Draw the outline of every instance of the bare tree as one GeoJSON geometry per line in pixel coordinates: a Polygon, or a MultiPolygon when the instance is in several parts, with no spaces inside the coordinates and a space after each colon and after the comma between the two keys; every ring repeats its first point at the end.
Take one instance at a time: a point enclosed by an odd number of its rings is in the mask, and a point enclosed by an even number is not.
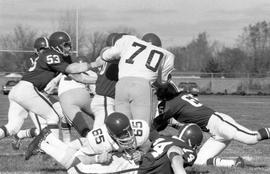
{"type": "Polygon", "coordinates": [[[12,71],[21,72],[23,69],[23,64],[24,60],[30,56],[31,52],[29,53],[23,51],[28,50],[34,50],[33,48],[33,44],[37,34],[37,32],[33,30],[29,27],[27,26],[23,26],[19,24],[14,28],[13,32],[5,35],[2,35],[0,41],[1,48],[4,50],[10,50],[7,52],[8,51],[2,52],[0,54],[0,71],[12,71]],[[16,50],[17,51],[12,51],[12,50],[16,50]]]}
{"type": "Polygon", "coordinates": [[[95,32],[86,37],[86,47],[87,47],[89,51],[87,55],[90,61],[94,61],[98,56],[101,50],[101,49],[105,47],[106,39],[108,34],[101,32],[95,32]]]}

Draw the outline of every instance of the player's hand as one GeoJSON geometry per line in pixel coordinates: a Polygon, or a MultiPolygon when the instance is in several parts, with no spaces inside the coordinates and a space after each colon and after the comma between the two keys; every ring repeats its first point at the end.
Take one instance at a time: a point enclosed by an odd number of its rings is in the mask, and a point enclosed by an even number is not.
{"type": "Polygon", "coordinates": [[[102,153],[98,155],[96,155],[95,159],[97,163],[104,164],[109,164],[111,162],[112,158],[112,154],[107,152],[103,152],[105,153],[102,153]]]}
{"type": "Polygon", "coordinates": [[[138,150],[136,150],[132,155],[133,159],[135,163],[140,162],[142,159],[142,157],[144,153],[142,151],[138,150]]]}

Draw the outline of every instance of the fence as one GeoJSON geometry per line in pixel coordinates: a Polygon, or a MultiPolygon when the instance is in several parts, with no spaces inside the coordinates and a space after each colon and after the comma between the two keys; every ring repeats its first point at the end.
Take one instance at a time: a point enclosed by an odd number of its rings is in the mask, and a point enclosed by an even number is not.
{"type": "MultiPolygon", "coordinates": [[[[232,77],[228,78],[225,74],[201,73],[200,73],[173,72],[172,77],[173,81],[177,84],[181,82],[196,82],[200,90],[200,93],[207,94],[270,94],[270,75],[261,75],[257,74],[255,75],[245,74],[241,74],[243,75],[238,74],[237,77],[232,77]]],[[[0,72],[0,85],[4,85],[7,81],[15,78],[6,76],[10,73],[4,72],[0,72]]]]}
{"type": "Polygon", "coordinates": [[[178,84],[181,82],[196,82],[198,85],[201,93],[209,94],[213,93],[214,94],[270,94],[270,74],[241,74],[207,73],[200,73],[194,72],[190,73],[182,72],[174,72],[172,77],[174,81],[178,84]]]}

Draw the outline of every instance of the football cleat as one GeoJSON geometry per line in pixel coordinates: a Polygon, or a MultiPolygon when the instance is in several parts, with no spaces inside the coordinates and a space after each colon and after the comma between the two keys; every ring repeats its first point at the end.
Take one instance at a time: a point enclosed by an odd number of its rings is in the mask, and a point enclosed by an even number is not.
{"type": "Polygon", "coordinates": [[[40,134],[35,137],[29,145],[25,153],[25,160],[29,160],[31,157],[31,156],[36,155],[39,151],[40,146],[41,142],[52,132],[46,127],[45,128],[41,130],[40,134]]]}
{"type": "Polygon", "coordinates": [[[245,167],[245,163],[243,158],[239,156],[236,160],[235,163],[235,165],[233,166],[243,168],[245,167]]]}
{"type": "Polygon", "coordinates": [[[19,150],[20,147],[22,143],[21,141],[23,140],[19,138],[15,135],[14,137],[13,135],[13,140],[11,144],[14,151],[15,150],[19,150]]]}

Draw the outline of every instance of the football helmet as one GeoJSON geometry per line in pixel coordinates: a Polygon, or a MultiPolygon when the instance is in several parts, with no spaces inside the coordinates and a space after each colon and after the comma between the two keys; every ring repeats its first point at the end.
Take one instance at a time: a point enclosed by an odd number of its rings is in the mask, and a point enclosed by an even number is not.
{"type": "Polygon", "coordinates": [[[116,38],[120,35],[117,33],[113,33],[109,34],[106,40],[106,46],[109,47],[113,46],[116,40],[116,38]]]}
{"type": "Polygon", "coordinates": [[[163,100],[167,101],[172,99],[180,93],[180,91],[178,87],[176,85],[172,80],[168,80],[167,82],[163,84],[159,84],[155,86],[156,90],[156,93],[158,100],[163,100]]]}
{"type": "Polygon", "coordinates": [[[190,124],[186,124],[181,127],[180,128],[178,133],[177,138],[186,143],[191,147],[194,149],[195,149],[199,146],[200,146],[203,139],[203,134],[201,129],[197,124],[191,123],[190,124]]]}
{"type": "Polygon", "coordinates": [[[37,53],[42,49],[49,48],[49,42],[47,38],[45,37],[40,37],[36,39],[34,43],[34,48],[36,53],[37,53]]]}
{"type": "Polygon", "coordinates": [[[64,55],[64,56],[68,56],[70,54],[72,46],[71,42],[71,38],[68,33],[62,31],[58,31],[53,33],[52,33],[50,37],[49,36],[49,41],[50,47],[51,47],[58,52],[64,55]]]}
{"type": "Polygon", "coordinates": [[[105,120],[105,124],[108,130],[109,135],[111,136],[113,140],[117,141],[116,142],[123,150],[136,149],[137,145],[135,137],[131,126],[130,121],[128,117],[122,113],[118,112],[113,112],[115,113],[111,113],[105,120]]]}
{"type": "Polygon", "coordinates": [[[152,33],[148,33],[146,34],[142,37],[142,41],[143,40],[147,42],[151,42],[153,46],[154,45],[160,47],[162,46],[161,40],[160,39],[156,34],[152,33]]]}

